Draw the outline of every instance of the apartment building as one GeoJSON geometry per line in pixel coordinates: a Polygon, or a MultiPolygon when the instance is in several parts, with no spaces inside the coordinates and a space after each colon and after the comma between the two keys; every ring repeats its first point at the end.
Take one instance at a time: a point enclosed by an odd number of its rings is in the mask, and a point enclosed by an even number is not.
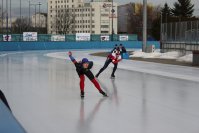
{"type": "Polygon", "coordinates": [[[113,10],[112,9],[112,2],[107,2],[110,0],[93,0],[89,2],[85,2],[82,0],[48,0],[48,33],[51,34],[55,34],[60,33],[58,32],[56,27],[60,25],[56,25],[57,18],[60,17],[59,15],[66,10],[69,11],[72,16],[74,16],[74,22],[72,23],[72,27],[68,34],[81,33],[102,34],[111,34],[112,32],[112,19],[113,21],[113,28],[114,34],[117,34],[117,3],[113,3],[113,10]],[[111,11],[114,11],[113,15],[111,11]]]}
{"type": "Polygon", "coordinates": [[[47,13],[37,13],[35,14],[31,17],[32,27],[45,28],[47,27],[47,13]]]}

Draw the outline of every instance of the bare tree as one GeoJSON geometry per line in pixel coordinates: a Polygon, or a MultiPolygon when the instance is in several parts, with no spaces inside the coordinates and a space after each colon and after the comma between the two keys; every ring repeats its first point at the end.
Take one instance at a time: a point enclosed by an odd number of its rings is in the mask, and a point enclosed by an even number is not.
{"type": "Polygon", "coordinates": [[[54,17],[53,26],[53,30],[57,32],[55,33],[62,34],[69,34],[74,32],[75,16],[71,10],[67,9],[63,10],[58,10],[58,14],[54,17]]]}
{"type": "MultiPolygon", "coordinates": [[[[128,22],[131,22],[129,23],[128,24],[128,33],[131,33],[138,34],[139,38],[141,38],[142,34],[142,30],[143,14],[143,5],[141,4],[129,4],[127,11],[128,11],[128,22]]],[[[160,10],[160,6],[152,6],[148,5],[147,8],[147,21],[148,25],[147,27],[149,36],[151,34],[152,24],[153,20],[157,18],[157,14],[160,10]]]]}
{"type": "Polygon", "coordinates": [[[25,32],[29,31],[30,30],[29,27],[29,18],[25,17],[27,18],[22,18],[20,21],[20,18],[17,18],[15,22],[12,23],[13,33],[20,34],[21,34],[20,31],[25,32]],[[20,29],[21,27],[21,31],[20,29]]]}
{"type": "Polygon", "coordinates": [[[2,13],[2,7],[0,7],[0,33],[4,33],[3,32],[4,27],[2,27],[5,19],[5,12],[2,13]]]}

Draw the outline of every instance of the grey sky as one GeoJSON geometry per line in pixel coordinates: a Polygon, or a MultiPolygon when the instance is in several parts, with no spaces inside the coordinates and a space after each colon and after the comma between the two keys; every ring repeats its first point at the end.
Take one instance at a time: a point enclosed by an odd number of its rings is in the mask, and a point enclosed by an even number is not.
{"type": "MultiPolygon", "coordinates": [[[[166,2],[171,6],[169,7],[173,7],[173,3],[178,0],[148,0],[148,2],[153,4],[156,5],[164,5],[165,1],[166,2]]],[[[12,6],[13,10],[12,11],[13,17],[15,17],[19,15],[19,2],[20,0],[16,0],[11,0],[12,2],[12,6]]],[[[43,12],[47,12],[47,0],[30,0],[32,4],[33,3],[36,3],[40,2],[42,3],[41,7],[41,11],[43,12]]],[[[24,16],[28,16],[28,0],[22,0],[20,1],[22,1],[22,15],[24,16]]],[[[119,4],[123,4],[131,2],[138,2],[142,3],[144,1],[142,0],[113,0],[115,1],[119,3],[119,4]]],[[[194,5],[195,3],[195,10],[196,10],[194,14],[198,16],[199,16],[199,0],[191,0],[194,5]]],[[[31,7],[31,14],[34,13],[34,9],[35,8],[31,7]]],[[[4,0],[4,3],[5,5],[5,1],[7,0],[4,0]]],[[[91,1],[89,0],[84,0],[87,1],[91,1]]],[[[2,5],[1,1],[0,4],[1,5],[2,5]]],[[[37,6],[37,10],[38,12],[38,8],[37,6]]]]}

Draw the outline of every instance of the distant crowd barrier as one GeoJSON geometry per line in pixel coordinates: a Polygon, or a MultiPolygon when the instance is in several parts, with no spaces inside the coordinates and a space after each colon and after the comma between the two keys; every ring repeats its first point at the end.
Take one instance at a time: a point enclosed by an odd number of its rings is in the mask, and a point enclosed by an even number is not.
{"type": "Polygon", "coordinates": [[[118,35],[120,34],[108,35],[98,35],[86,33],[79,33],[71,35],[60,35],[42,34],[37,34],[37,32],[23,32],[23,34],[7,34],[9,35],[4,34],[0,34],[0,41],[2,42],[6,41],[13,42],[28,42],[26,41],[33,42],[67,42],[92,41],[98,41],[102,42],[111,41],[136,41],[138,40],[138,36],[135,34],[125,34],[118,35]]]}

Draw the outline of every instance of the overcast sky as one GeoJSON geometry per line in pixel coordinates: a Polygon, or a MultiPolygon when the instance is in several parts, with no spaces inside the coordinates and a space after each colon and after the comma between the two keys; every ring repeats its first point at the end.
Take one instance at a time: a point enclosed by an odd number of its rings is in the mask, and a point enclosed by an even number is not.
{"type": "MultiPolygon", "coordinates": [[[[11,0],[12,2],[12,13],[13,15],[11,16],[15,17],[19,15],[19,7],[20,3],[19,2],[20,0],[15,0],[11,0]]],[[[164,5],[165,1],[166,2],[171,6],[169,7],[173,7],[173,3],[177,1],[178,0],[148,0],[148,2],[153,4],[156,5],[164,5]]],[[[36,3],[40,2],[42,3],[41,7],[41,11],[43,12],[47,12],[47,0],[30,0],[30,1],[32,2],[30,3],[36,3]]],[[[20,1],[22,1],[22,12],[23,16],[27,16],[28,14],[28,2],[29,0],[23,0],[22,0],[20,1]]],[[[120,3],[118,4],[123,4],[131,2],[138,2],[142,3],[144,1],[142,0],[115,0],[113,1],[120,3]]],[[[194,14],[198,16],[199,16],[199,0],[191,0],[192,3],[195,4],[195,12],[194,14]]],[[[31,10],[31,14],[34,13],[34,9],[32,6],[31,10]]],[[[1,1],[0,0],[0,5],[2,5],[1,1]]],[[[5,5],[5,1],[7,0],[4,0],[4,5],[5,5]]],[[[84,0],[87,1],[91,1],[89,0],[84,0]]],[[[5,8],[5,6],[3,7],[5,8]]],[[[38,9],[37,10],[38,12],[38,9]]]]}

